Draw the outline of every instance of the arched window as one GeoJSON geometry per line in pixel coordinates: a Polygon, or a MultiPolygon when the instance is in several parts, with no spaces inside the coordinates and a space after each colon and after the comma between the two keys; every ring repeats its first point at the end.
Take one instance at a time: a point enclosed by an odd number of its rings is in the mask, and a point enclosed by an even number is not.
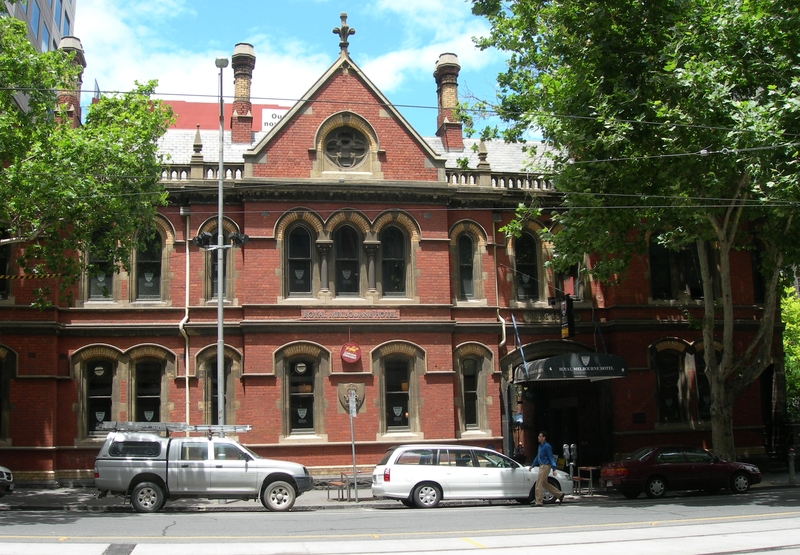
{"type": "Polygon", "coordinates": [[[336,296],[358,296],[360,291],[359,273],[360,263],[359,255],[360,247],[358,233],[351,226],[342,226],[336,231],[334,239],[335,257],[335,290],[336,296]]]}
{"type": "Polygon", "coordinates": [[[406,270],[405,247],[405,237],[402,231],[394,226],[389,226],[382,230],[380,235],[382,264],[382,292],[384,296],[404,296],[406,292],[406,270]]]}
{"type": "Polygon", "coordinates": [[[528,233],[523,233],[517,240],[515,245],[517,300],[539,300],[538,260],[538,242],[528,233]]]}
{"type": "Polygon", "coordinates": [[[287,255],[288,261],[287,284],[287,288],[289,295],[302,296],[307,296],[311,294],[312,290],[311,269],[312,265],[311,252],[311,235],[305,227],[301,226],[297,226],[290,231],[288,238],[288,244],[287,255]]]}
{"type": "Polygon", "coordinates": [[[289,383],[290,423],[290,433],[314,433],[314,394],[315,371],[314,364],[307,360],[303,360],[290,363],[289,383]]]}
{"type": "Polygon", "coordinates": [[[89,253],[87,273],[88,277],[88,300],[113,300],[113,277],[114,273],[113,269],[113,265],[100,250],[102,243],[100,232],[94,236],[97,240],[89,247],[89,253]]]}
{"type": "MultiPolygon", "coordinates": [[[[210,284],[210,290],[211,294],[210,298],[217,299],[219,292],[219,285],[218,280],[219,276],[218,272],[219,262],[218,250],[211,250],[206,254],[209,258],[210,276],[209,274],[210,284]]],[[[226,285],[227,279],[228,261],[229,251],[233,249],[223,249],[222,261],[223,265],[222,272],[222,295],[223,299],[227,298],[227,289],[226,285]]]]}
{"type": "Polygon", "coordinates": [[[114,365],[111,361],[103,360],[91,360],[86,363],[86,388],[87,410],[86,414],[87,432],[90,435],[96,432],[99,423],[113,420],[112,413],[112,394],[114,375],[114,365]]]}
{"type": "Polygon", "coordinates": [[[479,372],[478,361],[473,358],[467,358],[462,361],[462,393],[464,424],[467,430],[479,428],[479,420],[478,415],[479,411],[478,402],[478,380],[479,372]]]}
{"type": "MultiPolygon", "coordinates": [[[[11,249],[10,245],[0,246],[0,274],[7,275],[10,273],[11,249]]],[[[0,278],[0,299],[8,299],[10,294],[10,280],[4,278],[0,278]]]]}
{"type": "Polygon", "coordinates": [[[162,362],[154,361],[143,361],[137,363],[135,367],[134,388],[135,408],[134,406],[135,422],[161,422],[161,391],[164,366],[162,362]]]}
{"type": "MultiPolygon", "coordinates": [[[[206,389],[207,399],[207,415],[206,422],[211,425],[215,425],[219,424],[218,409],[218,395],[219,391],[218,384],[218,377],[217,360],[215,356],[206,363],[206,377],[207,385],[206,389]]],[[[233,396],[229,390],[231,386],[231,382],[230,378],[231,372],[231,361],[226,358],[224,363],[225,397],[225,404],[226,418],[229,411],[233,396]]]]}
{"type": "Polygon", "coordinates": [[[161,281],[162,259],[162,238],[157,232],[147,243],[146,247],[139,250],[137,254],[136,267],[136,300],[161,300],[161,281]]]}
{"type": "Polygon", "coordinates": [[[663,350],[655,353],[655,366],[657,374],[659,407],[658,406],[659,421],[663,423],[676,423],[684,421],[686,397],[683,387],[684,383],[683,376],[684,372],[682,354],[672,350],[663,350]]]}
{"type": "Polygon", "coordinates": [[[458,239],[458,269],[459,299],[470,299],[474,298],[474,281],[473,266],[474,246],[472,238],[468,234],[463,234],[458,239]]]}
{"type": "Polygon", "coordinates": [[[385,388],[386,428],[389,432],[409,429],[409,393],[410,373],[409,362],[405,360],[392,359],[385,362],[385,388]]]}
{"type": "MultiPolygon", "coordinates": [[[[649,251],[651,295],[652,300],[669,300],[692,299],[698,300],[703,298],[703,289],[699,255],[696,244],[685,245],[676,250],[669,249],[658,241],[658,234],[650,238],[649,251]]],[[[716,289],[718,277],[714,260],[714,252],[709,245],[708,249],[708,262],[716,289]]]]}

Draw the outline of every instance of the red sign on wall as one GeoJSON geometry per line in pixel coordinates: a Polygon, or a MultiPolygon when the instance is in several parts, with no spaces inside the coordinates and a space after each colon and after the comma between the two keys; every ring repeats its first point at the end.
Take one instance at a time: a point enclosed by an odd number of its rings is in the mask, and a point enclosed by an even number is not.
{"type": "Polygon", "coordinates": [[[350,342],[343,344],[341,351],[341,357],[344,362],[354,363],[360,360],[361,355],[361,351],[359,345],[355,343],[350,342]]]}

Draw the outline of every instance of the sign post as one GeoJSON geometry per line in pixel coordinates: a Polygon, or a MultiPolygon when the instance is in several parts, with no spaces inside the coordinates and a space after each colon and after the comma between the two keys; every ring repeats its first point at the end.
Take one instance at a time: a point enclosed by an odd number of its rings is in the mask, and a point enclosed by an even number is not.
{"type": "Polygon", "coordinates": [[[359,503],[358,492],[358,484],[357,480],[358,476],[355,451],[355,443],[353,419],[357,416],[357,402],[355,389],[350,389],[348,392],[348,400],[350,420],[350,426],[351,444],[353,467],[353,481],[355,502],[359,503]]]}

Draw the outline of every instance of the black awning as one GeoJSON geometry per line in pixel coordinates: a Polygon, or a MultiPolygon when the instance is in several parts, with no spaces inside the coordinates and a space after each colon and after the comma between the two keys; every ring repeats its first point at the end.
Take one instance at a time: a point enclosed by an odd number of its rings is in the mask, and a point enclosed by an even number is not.
{"type": "Polygon", "coordinates": [[[598,380],[625,377],[627,370],[627,366],[624,359],[618,356],[599,353],[571,353],[533,361],[517,366],[514,373],[514,383],[521,383],[546,380],[584,379],[598,380]]]}

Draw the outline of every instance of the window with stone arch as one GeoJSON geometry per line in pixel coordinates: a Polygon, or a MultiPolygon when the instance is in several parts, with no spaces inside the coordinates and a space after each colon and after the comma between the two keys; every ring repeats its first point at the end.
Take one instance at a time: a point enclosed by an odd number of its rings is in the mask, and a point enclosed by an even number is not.
{"type": "Polygon", "coordinates": [[[649,349],[651,367],[655,374],[658,405],[658,423],[663,424],[685,424],[710,420],[710,385],[705,373],[705,363],[703,357],[702,344],[694,345],[677,338],[666,338],[652,345],[649,349]]]}
{"type": "Polygon", "coordinates": [[[425,358],[424,351],[412,344],[404,342],[391,342],[375,348],[372,353],[373,373],[378,376],[380,413],[380,434],[387,436],[395,434],[421,438],[419,379],[425,372],[425,358]]]}
{"type": "MultiPolygon", "coordinates": [[[[218,382],[217,345],[210,345],[198,353],[196,360],[196,371],[202,382],[203,399],[202,410],[204,424],[213,425],[219,424],[218,397],[220,390],[218,382]]],[[[237,404],[236,385],[242,374],[241,364],[242,358],[240,353],[227,345],[224,349],[223,377],[224,381],[224,410],[225,424],[235,424],[237,404]]]]}
{"type": "Polygon", "coordinates": [[[488,412],[488,392],[487,381],[492,372],[492,352],[483,345],[476,343],[467,343],[456,348],[454,352],[454,366],[457,377],[456,383],[457,395],[458,437],[477,437],[491,434],[488,412]]]}
{"type": "Polygon", "coordinates": [[[90,301],[112,301],[116,300],[115,281],[116,268],[106,249],[108,245],[104,245],[104,231],[96,231],[93,237],[92,242],[88,247],[86,273],[86,291],[85,300],[90,301]]]}
{"type": "Polygon", "coordinates": [[[412,217],[402,211],[389,211],[377,217],[373,225],[375,242],[370,241],[367,247],[370,259],[369,267],[373,267],[373,253],[374,257],[375,278],[371,269],[369,279],[370,289],[376,291],[379,297],[392,300],[401,299],[415,299],[415,252],[419,247],[419,227],[412,217]]]}
{"type": "MultiPolygon", "coordinates": [[[[207,302],[216,301],[220,287],[218,283],[218,250],[200,249],[204,254],[204,280],[203,297],[207,302]]],[[[235,269],[233,261],[235,254],[240,249],[234,248],[225,248],[223,252],[222,260],[223,266],[223,272],[222,295],[224,302],[232,302],[235,297],[234,285],[235,281],[235,269]]],[[[213,237],[212,244],[217,245],[217,236],[218,218],[212,218],[207,221],[199,228],[198,233],[207,232],[213,237]]],[[[223,244],[230,244],[228,238],[230,234],[240,231],[237,225],[224,217],[223,222],[223,244]]]]}
{"type": "Polygon", "coordinates": [[[114,405],[115,391],[118,387],[116,380],[116,361],[105,358],[95,358],[85,362],[85,394],[86,402],[85,423],[87,436],[105,433],[97,430],[100,423],[115,420],[114,405]]]}
{"type": "Polygon", "coordinates": [[[313,266],[312,257],[312,235],[308,228],[302,225],[295,225],[288,231],[286,243],[286,290],[289,297],[312,297],[312,270],[313,266]]]}
{"type": "MultiPolygon", "coordinates": [[[[11,272],[11,268],[12,252],[11,245],[2,245],[0,248],[0,274],[5,275],[9,275],[11,272]]],[[[0,278],[0,300],[5,300],[11,298],[11,280],[4,278],[0,278]]]]}
{"type": "Polygon", "coordinates": [[[277,248],[281,255],[281,298],[286,299],[304,299],[317,298],[321,291],[329,292],[328,257],[332,249],[332,240],[324,234],[324,225],[322,220],[315,212],[302,208],[296,208],[286,212],[278,219],[274,232],[277,248]]]}
{"type": "Polygon", "coordinates": [[[7,347],[0,345],[0,444],[10,439],[11,410],[10,383],[16,372],[17,355],[14,351],[7,347]]]}
{"type": "Polygon", "coordinates": [[[514,242],[515,268],[515,278],[516,300],[529,302],[539,301],[542,295],[542,282],[540,274],[540,244],[530,231],[525,230],[514,242]]]}
{"type": "Polygon", "coordinates": [[[407,266],[406,247],[406,237],[402,230],[393,224],[383,228],[380,233],[381,279],[382,295],[388,297],[393,296],[406,297],[406,270],[407,266]]]}
{"type": "Polygon", "coordinates": [[[134,268],[132,273],[130,289],[132,301],[140,301],[149,302],[169,300],[169,252],[173,249],[175,234],[171,224],[165,219],[159,216],[156,220],[154,233],[146,239],[143,245],[135,250],[133,261],[134,268]]]}
{"type": "Polygon", "coordinates": [[[309,342],[298,342],[283,346],[276,351],[274,364],[275,372],[281,386],[282,427],[280,440],[288,442],[318,442],[327,440],[325,433],[325,378],[330,375],[330,353],[320,345],[309,342]]]}
{"type": "Polygon", "coordinates": [[[335,230],[333,239],[334,273],[334,292],[336,297],[360,297],[361,289],[360,279],[361,269],[361,248],[362,240],[358,231],[350,225],[342,225],[335,230]]]}
{"type": "Polygon", "coordinates": [[[351,178],[360,179],[383,179],[379,156],[382,152],[379,147],[377,134],[368,121],[354,112],[345,111],[333,114],[322,123],[316,132],[313,149],[314,157],[310,177],[321,177],[326,175],[346,175],[351,178]]]}
{"type": "Polygon", "coordinates": [[[120,366],[123,372],[127,371],[128,390],[127,395],[127,411],[129,420],[140,422],[170,422],[170,384],[176,375],[176,358],[174,354],[159,345],[143,344],[132,348],[125,352],[126,357],[120,366]]]}
{"type": "Polygon", "coordinates": [[[452,275],[452,283],[455,304],[461,301],[473,302],[478,301],[485,301],[482,265],[482,257],[486,247],[486,235],[484,231],[477,223],[470,221],[460,221],[450,231],[450,254],[453,261],[451,269],[452,275]]]}

